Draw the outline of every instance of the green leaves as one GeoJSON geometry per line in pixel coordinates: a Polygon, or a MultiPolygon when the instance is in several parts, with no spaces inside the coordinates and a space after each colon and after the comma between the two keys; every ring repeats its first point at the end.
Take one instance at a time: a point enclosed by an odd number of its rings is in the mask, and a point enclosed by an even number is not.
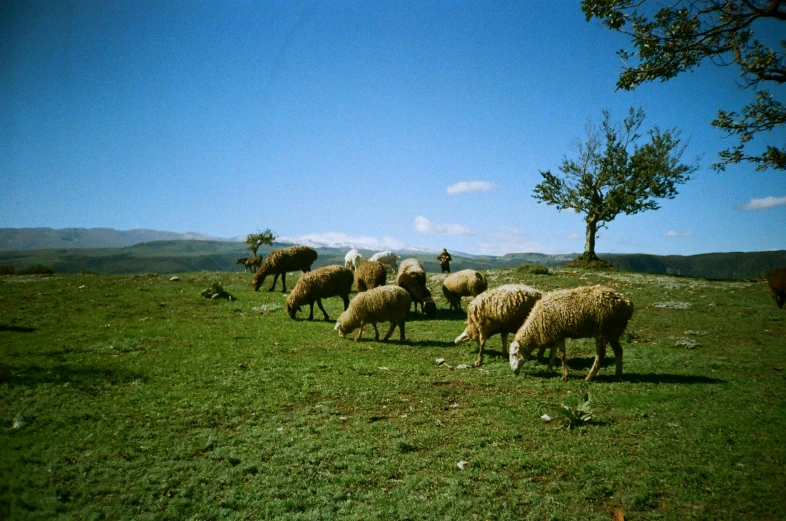
{"type": "Polygon", "coordinates": [[[249,250],[256,256],[258,250],[261,245],[271,245],[276,238],[276,236],[268,227],[262,232],[247,235],[245,241],[249,250]]]}
{"type": "Polygon", "coordinates": [[[594,415],[589,406],[590,402],[590,395],[588,391],[584,396],[582,402],[574,406],[562,404],[559,410],[563,417],[563,426],[571,430],[577,427],[581,427],[587,424],[593,419],[594,415]]]}
{"type": "MultiPolygon", "coordinates": [[[[630,36],[633,50],[620,50],[617,54],[626,65],[617,82],[617,89],[632,90],[646,82],[658,80],[665,81],[694,68],[707,59],[718,65],[726,66],[734,63],[739,67],[744,87],[758,88],[761,81],[786,84],[786,41],[779,42],[780,52],[777,45],[769,46],[754,38],[754,23],[761,20],[784,22],[786,18],[786,2],[758,0],[742,2],[731,0],[678,1],[671,5],[654,11],[655,2],[624,0],[582,0],[582,9],[588,22],[595,16],[608,28],[630,36]]],[[[755,163],[757,170],[786,168],[786,148],[769,145],[759,154],[745,154],[745,147],[755,134],[768,131],[786,122],[785,111],[781,103],[773,99],[767,90],[756,92],[756,101],[743,108],[742,115],[721,110],[711,125],[726,132],[727,136],[739,136],[739,145],[719,152],[720,161],[712,165],[717,170],[724,170],[726,165],[743,161],[755,163]]]]}

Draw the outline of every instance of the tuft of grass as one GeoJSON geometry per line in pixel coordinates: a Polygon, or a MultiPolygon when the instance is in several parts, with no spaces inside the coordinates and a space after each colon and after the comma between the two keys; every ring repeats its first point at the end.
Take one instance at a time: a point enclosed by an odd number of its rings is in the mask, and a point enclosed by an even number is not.
{"type": "Polygon", "coordinates": [[[55,271],[52,267],[41,264],[36,264],[27,266],[16,271],[17,274],[22,275],[48,275],[55,274],[55,271]]]}

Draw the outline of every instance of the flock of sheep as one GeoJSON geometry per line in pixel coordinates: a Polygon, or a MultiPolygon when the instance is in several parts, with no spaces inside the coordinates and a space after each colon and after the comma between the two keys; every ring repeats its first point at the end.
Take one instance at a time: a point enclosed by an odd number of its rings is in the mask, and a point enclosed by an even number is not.
{"type": "MultiPolygon", "coordinates": [[[[534,349],[539,349],[538,357],[550,348],[549,372],[552,368],[557,350],[562,359],[562,379],[566,381],[568,372],[565,349],[565,339],[596,338],[596,358],[585,380],[592,381],[606,352],[606,344],[610,343],[616,359],[616,378],[622,379],[622,349],[619,340],[633,314],[634,305],[622,295],[604,286],[589,286],[543,293],[523,284],[510,284],[489,289],[485,276],[474,270],[468,269],[449,275],[443,282],[442,291],[452,310],[461,310],[461,297],[473,297],[467,308],[466,329],[455,339],[455,343],[473,340],[478,343],[478,357],[474,365],[479,368],[483,361],[483,350],[488,339],[495,334],[502,335],[503,349],[508,351],[511,369],[517,374],[534,349]],[[507,340],[509,334],[515,335],[508,349],[507,340]]],[[[375,339],[379,340],[378,322],[390,322],[390,327],[383,339],[387,341],[398,326],[401,342],[405,341],[405,318],[413,303],[428,318],[436,317],[436,305],[426,284],[426,272],[418,259],[410,258],[398,263],[399,257],[391,252],[379,252],[363,263],[361,254],[355,248],[346,254],[345,266],[333,265],[311,270],[311,266],[317,258],[317,252],[310,247],[299,245],[273,251],[261,265],[252,279],[252,288],[257,291],[268,275],[273,275],[274,279],[269,291],[274,291],[279,275],[282,280],[282,291],[286,293],[286,272],[297,271],[304,273],[286,299],[286,311],[293,320],[304,304],[310,307],[309,320],[313,320],[313,307],[316,302],[326,321],[330,319],[322,304],[322,299],[338,296],[343,300],[344,310],[337,320],[335,328],[342,338],[356,330],[355,341],[360,340],[365,324],[371,324],[375,332],[375,339]],[[395,285],[386,285],[386,266],[396,271],[395,285]],[[359,293],[351,302],[349,298],[353,282],[359,293]]]]}

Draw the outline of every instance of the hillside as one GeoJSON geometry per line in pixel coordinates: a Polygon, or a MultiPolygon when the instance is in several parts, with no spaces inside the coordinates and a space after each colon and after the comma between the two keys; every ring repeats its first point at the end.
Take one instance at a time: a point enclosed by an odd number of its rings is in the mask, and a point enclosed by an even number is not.
{"type": "Polygon", "coordinates": [[[63,229],[41,228],[0,228],[0,251],[46,250],[51,249],[71,249],[122,248],[153,241],[192,240],[223,240],[198,233],[181,233],[143,229],[121,230],[106,228],[67,228],[63,229]]]}
{"type": "MultiPolygon", "coordinates": [[[[179,273],[198,271],[241,271],[235,259],[250,255],[241,242],[201,240],[162,240],[142,243],[120,248],[76,248],[0,251],[0,266],[12,266],[17,269],[36,264],[48,265],[63,274],[78,273],[88,270],[104,274],[179,273]]],[[[716,253],[688,256],[661,256],[642,254],[609,254],[601,256],[622,270],[713,279],[757,279],[777,267],[786,265],[786,251],[716,253]]],[[[575,258],[577,254],[551,255],[535,253],[518,253],[501,256],[476,256],[454,252],[451,266],[453,271],[469,268],[481,270],[511,268],[524,264],[539,264],[552,268],[561,266],[575,258]]],[[[342,248],[317,248],[319,257],[314,267],[343,263],[346,250],[342,248]]],[[[401,257],[418,257],[428,272],[440,272],[435,254],[404,250],[397,252],[401,257]]],[[[259,253],[263,255],[288,244],[276,243],[272,246],[260,248],[259,253]]],[[[361,250],[364,258],[369,258],[375,251],[361,250]]]]}

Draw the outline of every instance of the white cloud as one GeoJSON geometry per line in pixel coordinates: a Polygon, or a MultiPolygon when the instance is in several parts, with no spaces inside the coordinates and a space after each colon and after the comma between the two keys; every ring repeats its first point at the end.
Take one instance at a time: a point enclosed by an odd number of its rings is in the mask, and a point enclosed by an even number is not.
{"type": "Polygon", "coordinates": [[[668,238],[685,237],[689,237],[693,235],[693,232],[690,231],[686,232],[679,232],[672,230],[671,230],[664,233],[663,236],[668,238]]]}
{"type": "Polygon", "coordinates": [[[296,237],[280,237],[278,241],[317,247],[355,248],[374,250],[380,251],[387,250],[396,250],[404,248],[404,243],[392,237],[387,236],[380,238],[365,236],[351,236],[341,232],[327,232],[303,235],[296,237]]]}
{"type": "Polygon", "coordinates": [[[778,197],[769,196],[767,197],[758,199],[752,198],[748,203],[741,205],[742,210],[751,211],[762,210],[780,206],[786,206],[786,197],[778,197]]]}
{"type": "Polygon", "coordinates": [[[423,234],[454,235],[475,235],[475,231],[469,228],[456,224],[440,224],[434,223],[422,216],[417,216],[414,221],[414,227],[417,232],[423,234]]]}
{"type": "Polygon", "coordinates": [[[553,247],[545,246],[534,240],[519,229],[514,227],[501,227],[498,232],[484,235],[478,245],[477,254],[500,256],[509,253],[531,253],[535,252],[552,254],[556,253],[553,247]]]}
{"type": "Polygon", "coordinates": [[[576,233],[572,233],[565,236],[565,239],[570,240],[577,240],[582,239],[582,236],[580,234],[576,233]]]}
{"type": "Polygon", "coordinates": [[[448,186],[446,190],[449,195],[453,195],[466,192],[488,191],[497,186],[493,183],[485,181],[462,181],[455,184],[448,186]]]}

